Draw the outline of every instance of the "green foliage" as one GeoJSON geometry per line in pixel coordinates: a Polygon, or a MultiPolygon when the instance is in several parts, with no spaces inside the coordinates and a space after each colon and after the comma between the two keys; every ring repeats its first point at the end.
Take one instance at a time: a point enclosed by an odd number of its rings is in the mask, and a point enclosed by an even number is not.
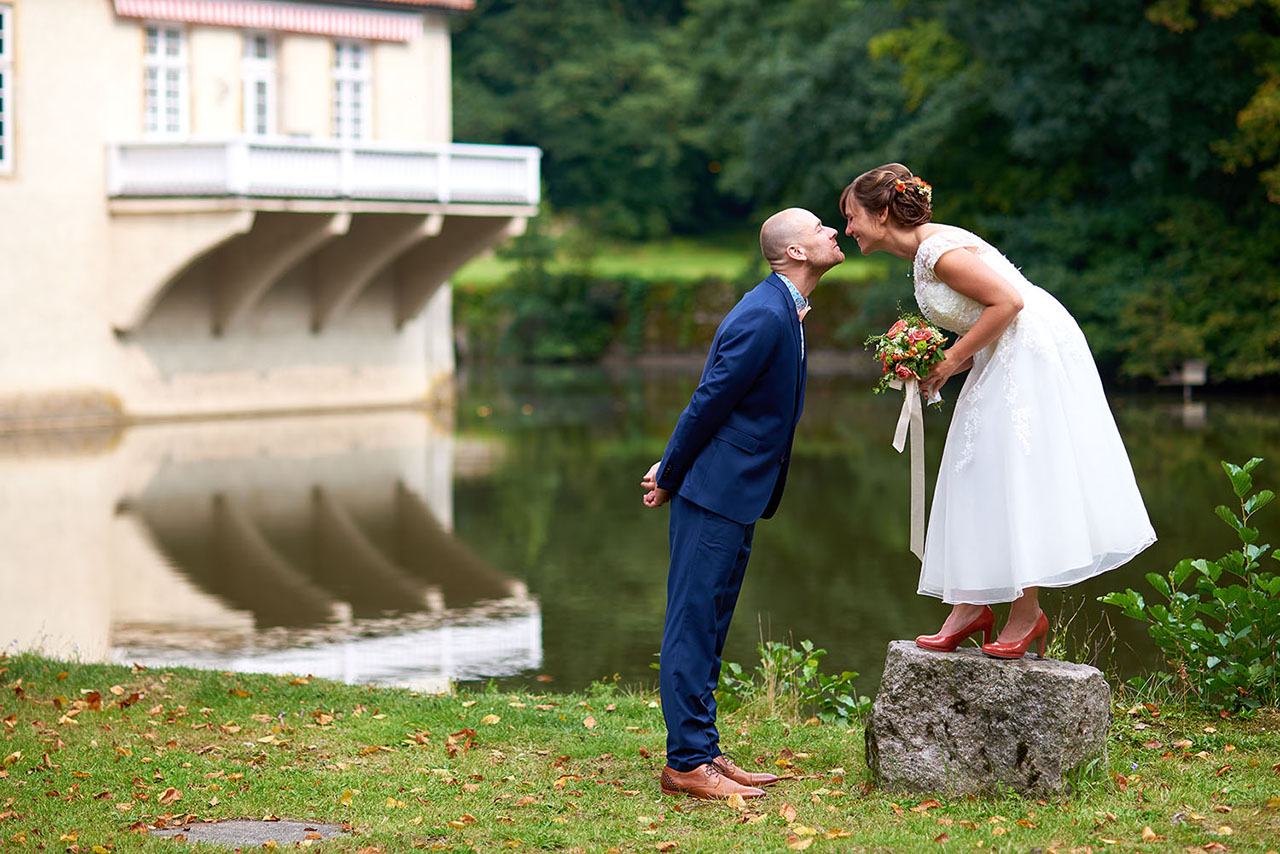
{"type": "Polygon", "coordinates": [[[531,4],[515,0],[480,0],[474,13],[458,18],[454,39],[456,137],[467,141],[540,145],[544,153],[542,164],[549,200],[558,207],[571,208],[614,234],[642,237],[665,233],[673,222],[687,222],[688,202],[705,170],[690,167],[685,115],[697,94],[682,67],[685,49],[671,41],[665,14],[652,12],[652,4],[603,4],[588,0],[549,0],[531,4]]]}
{"type": "MultiPolygon", "coordinates": [[[[833,221],[839,189],[858,173],[885,161],[902,161],[935,185],[935,219],[980,230],[1079,317],[1104,374],[1145,382],[1165,376],[1189,358],[1207,359],[1211,382],[1237,382],[1280,373],[1280,191],[1280,0],[1161,0],[1117,4],[1107,0],[977,4],[964,0],[692,0],[681,3],[480,0],[474,13],[459,17],[455,37],[455,127],[460,140],[539,144],[549,200],[594,230],[638,237],[701,231],[800,204],[833,221]]],[[[856,345],[901,291],[872,287],[854,303],[839,341],[856,345]]]]}
{"type": "Polygon", "coordinates": [[[870,709],[870,698],[857,695],[853,682],[858,676],[857,672],[845,671],[838,675],[822,674],[819,669],[821,658],[826,655],[826,649],[816,649],[812,641],[804,639],[798,648],[784,642],[760,642],[757,648],[761,660],[751,674],[736,662],[724,662],[716,694],[719,707],[727,713],[745,707],[772,716],[797,717],[802,713],[813,713],[823,722],[847,724],[870,709]]]}
{"type": "Polygon", "coordinates": [[[1148,623],[1148,633],[1168,659],[1175,683],[1200,703],[1238,709],[1277,705],[1280,700],[1280,672],[1277,668],[1276,644],[1280,641],[1280,575],[1263,569],[1260,563],[1272,546],[1258,543],[1260,530],[1250,525],[1251,517],[1276,497],[1269,489],[1253,493],[1252,471],[1263,461],[1255,457],[1242,466],[1222,462],[1239,503],[1239,513],[1223,504],[1216,508],[1217,515],[1235,532],[1242,546],[1215,561],[1185,559],[1166,574],[1148,573],[1145,577],[1163,602],[1149,602],[1132,588],[1099,597],[1103,602],[1120,607],[1125,615],[1148,623]],[[1191,589],[1182,589],[1191,580],[1191,589]]]}
{"type": "Polygon", "coordinates": [[[525,234],[510,242],[501,252],[504,257],[517,263],[517,268],[510,278],[509,285],[494,292],[490,303],[501,319],[504,331],[499,340],[498,356],[514,356],[526,362],[577,362],[598,360],[611,343],[618,302],[617,283],[599,280],[582,272],[551,272],[549,265],[555,254],[555,241],[546,233],[544,216],[532,219],[525,234]]]}

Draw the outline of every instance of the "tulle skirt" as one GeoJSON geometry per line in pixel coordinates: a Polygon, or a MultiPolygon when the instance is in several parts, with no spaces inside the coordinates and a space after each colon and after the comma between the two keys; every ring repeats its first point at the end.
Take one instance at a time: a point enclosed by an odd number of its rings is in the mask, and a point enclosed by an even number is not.
{"type": "Polygon", "coordinates": [[[952,603],[988,604],[1013,601],[1028,587],[1066,587],[1126,563],[1157,540],[1084,337],[1066,311],[1053,301],[1043,308],[1067,317],[1059,316],[1038,318],[1025,310],[995,343],[979,354],[958,398],[944,450],[929,518],[918,592],[952,603]]]}

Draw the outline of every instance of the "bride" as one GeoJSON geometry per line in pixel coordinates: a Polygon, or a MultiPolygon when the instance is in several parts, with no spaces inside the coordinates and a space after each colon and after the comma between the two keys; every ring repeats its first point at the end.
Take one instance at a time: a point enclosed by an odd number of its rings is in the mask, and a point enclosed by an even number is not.
{"type": "Polygon", "coordinates": [[[1126,563],[1156,539],[1084,336],[1070,314],[1050,294],[1028,281],[998,250],[971,232],[931,221],[932,187],[895,162],[863,173],[844,189],[840,201],[848,236],[855,238],[863,255],[880,250],[914,261],[915,298],[928,321],[960,335],[920,386],[926,398],[958,372],[969,371],[957,400],[939,471],[928,525],[918,591],[954,606],[937,634],[917,637],[917,645],[947,652],[978,631],[984,634],[983,653],[1000,658],[1020,658],[1036,640],[1042,656],[1049,624],[1036,597],[1040,587],[1065,587],[1126,563]],[[1009,619],[993,643],[994,615],[989,604],[1012,601],[1009,619]]]}

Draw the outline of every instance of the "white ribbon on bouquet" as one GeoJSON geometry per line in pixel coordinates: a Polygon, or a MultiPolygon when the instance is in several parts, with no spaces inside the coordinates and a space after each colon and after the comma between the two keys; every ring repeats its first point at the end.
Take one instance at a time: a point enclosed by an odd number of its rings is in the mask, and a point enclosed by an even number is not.
{"type": "MultiPolygon", "coordinates": [[[[895,431],[893,446],[899,453],[903,453],[908,433],[911,437],[910,470],[911,474],[910,503],[911,508],[910,535],[910,550],[918,558],[923,560],[925,529],[925,486],[923,428],[923,409],[918,382],[915,378],[890,380],[890,387],[904,390],[904,400],[895,431]]],[[[934,404],[942,399],[936,391],[929,402],[934,404]]]]}

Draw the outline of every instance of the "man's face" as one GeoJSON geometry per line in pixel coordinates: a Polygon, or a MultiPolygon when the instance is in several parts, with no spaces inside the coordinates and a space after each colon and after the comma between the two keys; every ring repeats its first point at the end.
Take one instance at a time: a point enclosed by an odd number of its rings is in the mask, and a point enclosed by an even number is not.
{"type": "Polygon", "coordinates": [[[838,230],[824,225],[815,215],[810,214],[811,221],[805,223],[796,242],[802,249],[809,264],[825,271],[844,261],[845,257],[837,242],[838,230]]]}

